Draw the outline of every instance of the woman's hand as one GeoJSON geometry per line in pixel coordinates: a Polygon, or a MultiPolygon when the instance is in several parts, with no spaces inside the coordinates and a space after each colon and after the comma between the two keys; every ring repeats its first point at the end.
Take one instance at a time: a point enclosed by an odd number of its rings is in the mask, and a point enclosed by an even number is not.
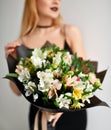
{"type": "Polygon", "coordinates": [[[52,126],[55,127],[56,123],[63,113],[57,113],[53,114],[54,118],[53,119],[52,126]]]}
{"type": "Polygon", "coordinates": [[[46,115],[47,121],[51,122],[53,120],[52,125],[54,128],[58,120],[61,116],[63,113],[62,112],[56,113],[52,113],[44,111],[41,111],[46,115]]]}
{"type": "Polygon", "coordinates": [[[19,44],[16,40],[15,42],[8,43],[5,47],[5,57],[7,58],[9,54],[13,56],[14,58],[18,58],[16,56],[16,52],[15,48],[18,46],[20,46],[20,42],[19,44]]]}

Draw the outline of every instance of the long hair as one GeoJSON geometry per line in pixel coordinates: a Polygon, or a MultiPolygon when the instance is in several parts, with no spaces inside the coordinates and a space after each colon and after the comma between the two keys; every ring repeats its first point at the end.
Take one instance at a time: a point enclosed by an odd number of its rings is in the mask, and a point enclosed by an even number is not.
{"type": "MultiPolygon", "coordinates": [[[[39,17],[37,7],[37,0],[25,0],[24,10],[23,15],[21,26],[20,38],[21,37],[22,37],[31,33],[35,30],[37,26],[39,21],[39,17]]],[[[57,19],[54,20],[53,24],[55,25],[59,24],[62,18],[60,15],[59,15],[57,19]]]]}

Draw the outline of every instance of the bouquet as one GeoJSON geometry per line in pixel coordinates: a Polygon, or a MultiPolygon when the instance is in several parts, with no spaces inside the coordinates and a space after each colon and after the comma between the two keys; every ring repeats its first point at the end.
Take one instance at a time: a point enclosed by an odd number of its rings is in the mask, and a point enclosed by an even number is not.
{"type": "Polygon", "coordinates": [[[87,104],[90,104],[90,99],[94,96],[94,92],[99,89],[100,89],[101,84],[100,79],[96,77],[94,70],[95,70],[94,66],[91,64],[89,60],[86,61],[81,58],[77,56],[77,54],[72,55],[71,53],[65,50],[63,50],[58,47],[54,45],[54,46],[50,47],[46,47],[39,49],[40,48],[35,48],[30,55],[24,58],[21,58],[16,66],[15,72],[7,74],[6,77],[10,77],[14,78],[19,81],[22,85],[25,95],[26,99],[27,98],[31,97],[31,102],[35,104],[41,103],[43,107],[58,109],[60,109],[64,108],[69,110],[80,109],[86,107],[87,104]]]}

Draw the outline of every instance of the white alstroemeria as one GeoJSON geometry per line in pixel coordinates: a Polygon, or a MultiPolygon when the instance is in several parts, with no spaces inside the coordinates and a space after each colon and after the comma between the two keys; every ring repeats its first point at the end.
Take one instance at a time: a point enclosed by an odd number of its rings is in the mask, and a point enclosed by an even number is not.
{"type": "Polygon", "coordinates": [[[62,86],[62,83],[57,79],[53,80],[53,81],[50,85],[50,90],[48,92],[48,98],[50,99],[55,95],[57,99],[58,97],[58,96],[57,90],[60,90],[62,86]]]}
{"type": "Polygon", "coordinates": [[[72,63],[72,55],[68,52],[67,51],[63,57],[64,62],[70,66],[72,63]]]}
{"type": "Polygon", "coordinates": [[[84,77],[88,75],[86,74],[85,74],[81,72],[80,72],[78,76],[80,77],[84,77]]]}
{"type": "Polygon", "coordinates": [[[53,82],[53,74],[49,71],[51,70],[46,70],[45,72],[43,71],[39,71],[37,72],[37,76],[40,80],[39,79],[38,90],[44,92],[49,90],[51,86],[51,85],[53,82]]]}
{"type": "Polygon", "coordinates": [[[19,75],[24,68],[20,63],[21,62],[20,60],[19,65],[16,66],[16,68],[15,72],[19,75]]]}
{"type": "Polygon", "coordinates": [[[43,53],[41,52],[43,51],[38,48],[34,49],[34,51],[32,53],[31,60],[35,67],[40,68],[42,67],[42,63],[45,63],[45,59],[46,57],[45,53],[43,53]]]}
{"type": "Polygon", "coordinates": [[[67,76],[66,80],[65,83],[66,81],[66,86],[71,87],[75,85],[77,78],[77,76],[72,76],[74,77],[68,76],[67,76]]]}
{"type": "Polygon", "coordinates": [[[85,101],[89,103],[90,105],[90,98],[94,96],[94,94],[92,93],[88,93],[90,94],[87,94],[83,96],[82,95],[82,100],[83,104],[85,101]]]}
{"type": "Polygon", "coordinates": [[[37,94],[33,94],[34,103],[38,98],[38,94],[36,93],[37,94]]]}
{"type": "Polygon", "coordinates": [[[24,94],[27,96],[31,96],[29,95],[33,94],[33,98],[35,102],[38,98],[38,94],[36,94],[38,93],[34,94],[34,88],[36,88],[36,84],[34,82],[30,81],[30,82],[27,83],[29,84],[24,84],[26,93],[24,94]]]}
{"type": "Polygon", "coordinates": [[[43,52],[45,57],[48,57],[49,55],[53,57],[51,54],[52,54],[52,50],[51,49],[47,49],[49,50],[46,50],[43,52]]]}
{"type": "Polygon", "coordinates": [[[58,79],[54,79],[56,80],[53,80],[52,84],[55,89],[60,90],[62,86],[62,84],[58,79]]]}
{"type": "Polygon", "coordinates": [[[59,65],[61,61],[62,53],[61,52],[57,52],[57,53],[53,58],[53,63],[58,66],[59,65]]]}
{"type": "Polygon", "coordinates": [[[62,72],[63,71],[59,68],[58,68],[54,70],[53,71],[54,76],[58,78],[59,77],[61,76],[62,72]]]}
{"type": "Polygon", "coordinates": [[[99,77],[98,79],[95,74],[90,72],[89,75],[89,79],[92,84],[96,83],[100,85],[101,85],[99,77]]]}
{"type": "Polygon", "coordinates": [[[84,88],[85,90],[85,85],[83,81],[76,81],[73,87],[79,88],[83,90],[84,88]]]}
{"type": "Polygon", "coordinates": [[[59,108],[64,108],[62,107],[69,109],[69,106],[71,102],[71,99],[68,99],[67,95],[66,97],[65,94],[61,94],[56,100],[59,105],[59,108]]]}
{"type": "Polygon", "coordinates": [[[31,95],[32,93],[32,91],[30,90],[26,90],[25,95],[26,97],[31,95]]]}
{"type": "Polygon", "coordinates": [[[16,74],[17,72],[19,76],[18,75],[18,80],[21,82],[28,82],[29,81],[31,76],[30,75],[28,68],[21,67],[23,68],[21,70],[17,70],[16,68],[16,74]],[[18,71],[19,71],[20,72],[18,72],[18,71]]]}
{"type": "Polygon", "coordinates": [[[24,84],[25,89],[26,93],[25,94],[26,96],[30,96],[34,91],[33,87],[36,87],[35,83],[30,81],[30,82],[27,83],[29,84],[24,84]]]}
{"type": "Polygon", "coordinates": [[[34,91],[34,88],[36,88],[36,86],[35,82],[29,81],[28,84],[26,84],[24,85],[26,90],[27,90],[31,89],[29,90],[34,91]]]}
{"type": "Polygon", "coordinates": [[[87,81],[86,85],[87,83],[86,87],[87,86],[85,90],[87,92],[92,92],[93,88],[94,88],[92,84],[91,84],[87,81]]]}
{"type": "Polygon", "coordinates": [[[85,88],[85,84],[84,83],[79,77],[75,76],[71,77],[68,77],[67,82],[66,81],[67,85],[72,86],[77,88],[81,88],[83,90],[85,88]]]}

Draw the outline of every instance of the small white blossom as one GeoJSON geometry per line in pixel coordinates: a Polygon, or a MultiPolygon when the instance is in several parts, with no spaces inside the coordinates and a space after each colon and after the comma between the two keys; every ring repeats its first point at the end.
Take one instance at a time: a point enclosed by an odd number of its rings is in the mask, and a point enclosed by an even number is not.
{"type": "Polygon", "coordinates": [[[94,96],[94,94],[93,93],[89,93],[89,94],[83,96],[82,99],[83,104],[85,101],[89,103],[90,105],[90,98],[94,96]]]}
{"type": "Polygon", "coordinates": [[[81,72],[80,72],[78,76],[80,77],[84,77],[88,75],[86,74],[85,74],[81,72]]]}
{"type": "Polygon", "coordinates": [[[73,64],[72,63],[72,57],[70,53],[68,51],[63,57],[64,62],[69,65],[73,64]]]}
{"type": "Polygon", "coordinates": [[[29,84],[24,84],[26,93],[24,94],[27,96],[29,96],[34,92],[34,88],[36,88],[36,86],[34,82],[30,81],[30,82],[27,83],[29,84]]]}
{"type": "Polygon", "coordinates": [[[67,97],[63,94],[62,94],[55,100],[58,102],[59,106],[59,108],[64,108],[62,107],[69,109],[69,106],[71,102],[71,99],[67,99],[69,98],[67,97]]]}
{"type": "Polygon", "coordinates": [[[85,90],[87,92],[92,92],[93,88],[93,85],[91,84],[87,81],[87,85],[85,86],[87,86],[85,90]]]}
{"type": "Polygon", "coordinates": [[[44,92],[49,90],[51,86],[51,85],[53,82],[53,74],[49,71],[51,70],[46,70],[45,72],[43,71],[39,71],[37,72],[37,76],[39,79],[38,90],[44,92]]]}
{"type": "Polygon", "coordinates": [[[21,67],[23,68],[21,70],[17,69],[16,68],[16,72],[17,72],[19,76],[18,75],[18,80],[21,82],[28,82],[30,79],[30,74],[28,68],[21,67]]]}
{"type": "Polygon", "coordinates": [[[61,61],[62,53],[60,52],[56,52],[58,53],[54,56],[56,57],[53,57],[53,63],[58,66],[59,65],[61,61]]]}
{"type": "Polygon", "coordinates": [[[34,82],[30,81],[29,80],[28,84],[26,84],[24,85],[26,90],[30,89],[30,90],[34,91],[34,88],[36,88],[36,86],[34,82]]]}
{"type": "Polygon", "coordinates": [[[43,53],[42,52],[40,49],[37,48],[33,50],[35,51],[32,52],[31,60],[35,67],[40,68],[42,67],[42,63],[43,63],[47,62],[45,61],[46,55],[43,53]]]}
{"type": "Polygon", "coordinates": [[[58,68],[54,70],[53,73],[56,78],[57,76],[57,78],[61,76],[62,72],[63,71],[59,68],[58,68]]]}
{"type": "Polygon", "coordinates": [[[34,103],[38,98],[38,94],[33,94],[34,103]]]}
{"type": "Polygon", "coordinates": [[[27,96],[31,96],[29,95],[33,94],[34,103],[38,98],[38,94],[36,94],[38,93],[34,94],[34,88],[36,88],[36,86],[34,82],[30,81],[30,82],[27,83],[29,84],[24,84],[26,93],[24,94],[27,96]]]}
{"type": "Polygon", "coordinates": [[[26,97],[31,95],[32,93],[32,91],[30,90],[26,90],[25,97],[26,95],[26,97]]]}

